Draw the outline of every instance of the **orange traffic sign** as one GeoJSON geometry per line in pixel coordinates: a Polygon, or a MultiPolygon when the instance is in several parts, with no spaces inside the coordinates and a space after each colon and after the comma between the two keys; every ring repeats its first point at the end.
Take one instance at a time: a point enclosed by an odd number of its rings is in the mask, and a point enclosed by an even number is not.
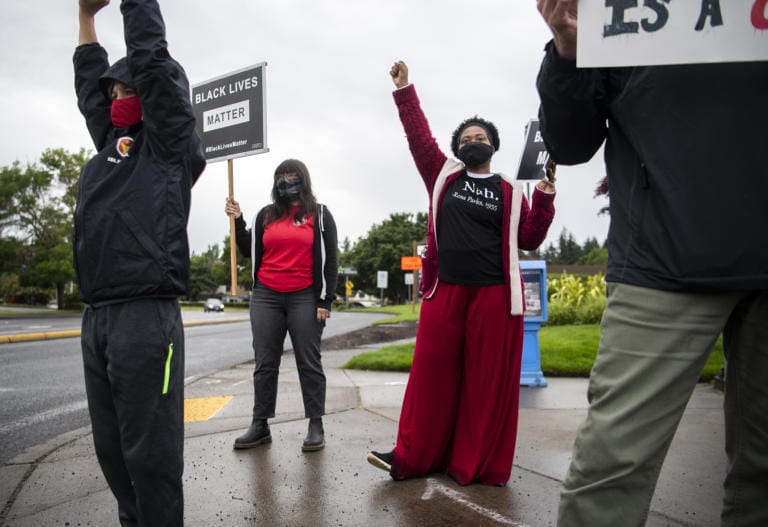
{"type": "Polygon", "coordinates": [[[421,257],[417,256],[401,256],[401,270],[407,271],[420,270],[422,267],[422,261],[421,257]]]}

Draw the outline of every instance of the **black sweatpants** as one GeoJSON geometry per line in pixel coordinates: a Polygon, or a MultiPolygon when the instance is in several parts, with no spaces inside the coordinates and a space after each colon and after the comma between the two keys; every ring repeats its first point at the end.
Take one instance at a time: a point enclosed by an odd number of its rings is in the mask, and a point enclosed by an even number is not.
{"type": "Polygon", "coordinates": [[[82,347],[86,389],[96,452],[102,471],[118,503],[119,518],[122,526],[183,526],[183,498],[182,481],[183,465],[184,335],[179,305],[176,299],[142,299],[97,308],[87,307],[84,312],[82,326],[82,347]]]}

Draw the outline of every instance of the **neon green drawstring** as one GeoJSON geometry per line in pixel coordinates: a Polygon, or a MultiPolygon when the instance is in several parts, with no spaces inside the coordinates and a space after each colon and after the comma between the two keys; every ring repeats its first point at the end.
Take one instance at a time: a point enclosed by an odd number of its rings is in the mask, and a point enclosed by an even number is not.
{"type": "Polygon", "coordinates": [[[162,393],[164,395],[168,393],[169,382],[170,380],[170,371],[171,361],[173,353],[173,343],[169,343],[168,352],[165,364],[164,381],[162,393]]]}

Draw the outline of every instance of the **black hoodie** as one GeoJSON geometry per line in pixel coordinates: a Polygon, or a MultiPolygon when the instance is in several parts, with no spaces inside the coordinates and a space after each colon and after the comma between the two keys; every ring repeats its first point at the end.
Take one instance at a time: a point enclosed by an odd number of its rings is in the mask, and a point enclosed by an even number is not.
{"type": "Polygon", "coordinates": [[[192,186],[205,167],[190,100],[188,80],[182,67],[168,55],[164,24],[156,1],[122,0],[121,9],[123,14],[127,56],[110,70],[106,51],[97,43],[78,46],[74,54],[75,84],[79,107],[98,152],[84,167],[80,176],[74,230],[74,256],[81,300],[92,305],[115,303],[140,298],[177,297],[187,293],[189,278],[189,253],[187,227],[192,186]],[[99,81],[104,75],[124,81],[137,91],[142,106],[143,122],[128,129],[114,129],[110,115],[110,103],[99,81]]]}

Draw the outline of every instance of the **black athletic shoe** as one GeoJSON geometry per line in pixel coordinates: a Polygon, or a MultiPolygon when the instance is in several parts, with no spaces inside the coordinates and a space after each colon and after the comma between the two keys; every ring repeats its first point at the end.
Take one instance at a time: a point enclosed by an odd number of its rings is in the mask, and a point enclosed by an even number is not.
{"type": "Polygon", "coordinates": [[[378,468],[389,472],[391,471],[392,465],[394,458],[394,452],[392,451],[385,453],[381,453],[373,451],[368,454],[367,459],[369,463],[378,468]]]}
{"type": "Polygon", "coordinates": [[[266,420],[258,420],[253,422],[245,434],[235,439],[234,446],[233,444],[234,449],[245,449],[254,447],[263,444],[271,443],[272,439],[266,420]]]}

